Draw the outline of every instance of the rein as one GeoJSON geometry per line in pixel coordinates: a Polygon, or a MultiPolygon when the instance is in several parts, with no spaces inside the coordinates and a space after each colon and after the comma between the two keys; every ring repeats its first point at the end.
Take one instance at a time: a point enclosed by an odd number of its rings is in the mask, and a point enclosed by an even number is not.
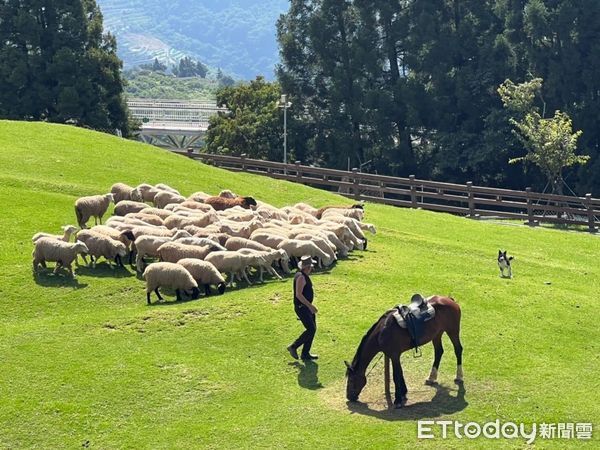
{"type": "Polygon", "coordinates": [[[374,369],[377,365],[383,356],[383,352],[382,352],[377,360],[366,375],[367,378],[374,369]]]}

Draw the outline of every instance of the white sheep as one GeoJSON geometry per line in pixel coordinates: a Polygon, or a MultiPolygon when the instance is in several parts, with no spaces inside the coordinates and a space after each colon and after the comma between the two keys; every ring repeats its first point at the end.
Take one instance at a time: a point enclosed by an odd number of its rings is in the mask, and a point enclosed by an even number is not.
{"type": "Polygon", "coordinates": [[[138,213],[148,207],[148,205],[142,202],[135,201],[129,200],[123,200],[116,204],[113,212],[115,216],[124,216],[130,213],[138,213]]]}
{"type": "Polygon", "coordinates": [[[186,216],[177,214],[174,214],[165,219],[164,224],[168,229],[177,228],[183,228],[190,226],[204,227],[210,224],[217,222],[218,218],[213,210],[213,212],[204,213],[199,211],[190,216],[186,216]]]}
{"type": "Polygon", "coordinates": [[[225,249],[230,251],[234,251],[239,250],[243,248],[249,248],[260,251],[269,251],[273,249],[266,246],[256,241],[239,237],[230,237],[225,244],[225,249]]]}
{"type": "Polygon", "coordinates": [[[239,196],[230,190],[226,189],[227,190],[222,190],[218,195],[219,197],[228,198],[235,198],[239,196]]]}
{"type": "Polygon", "coordinates": [[[113,193],[114,201],[115,205],[124,200],[143,201],[141,194],[132,187],[126,184],[118,182],[112,185],[111,190],[112,195],[113,193]]]}
{"type": "Polygon", "coordinates": [[[281,242],[278,246],[279,249],[284,249],[287,253],[294,263],[300,258],[305,255],[309,255],[314,258],[317,258],[319,262],[319,267],[328,266],[333,263],[333,259],[319,248],[316,244],[310,241],[305,241],[292,239],[288,239],[281,242]]]}
{"type": "MultiPolygon", "coordinates": [[[[356,241],[361,242],[356,246],[364,250],[367,248],[367,240],[362,230],[359,225],[359,221],[355,219],[338,214],[330,214],[325,217],[322,221],[327,221],[342,224],[346,226],[354,236],[356,241]]],[[[361,209],[355,209],[359,211],[361,209]]]]}
{"type": "Polygon", "coordinates": [[[56,266],[54,270],[55,275],[61,266],[66,268],[74,279],[75,278],[71,265],[76,258],[78,254],[83,254],[88,253],[88,247],[82,242],[69,243],[53,238],[40,238],[36,243],[32,254],[33,260],[33,269],[36,273],[39,265],[46,269],[46,261],[56,262],[56,266]]]}
{"type": "MultiPolygon", "coordinates": [[[[272,266],[276,262],[280,263],[282,267],[286,267],[289,269],[289,257],[286,251],[282,249],[275,250],[270,248],[266,251],[261,251],[250,248],[243,248],[237,251],[245,255],[257,255],[262,256],[263,259],[259,260],[259,266],[260,274],[259,279],[262,284],[263,280],[263,273],[265,269],[272,275],[278,279],[282,281],[282,277],[276,272],[272,266]]],[[[288,269],[285,273],[289,273],[288,269]]]]}
{"type": "Polygon", "coordinates": [[[192,258],[185,258],[178,261],[178,263],[186,269],[192,276],[199,286],[204,286],[206,296],[210,295],[211,293],[210,285],[216,285],[218,290],[219,294],[223,294],[226,287],[225,280],[221,274],[212,263],[198,259],[192,258]]]}
{"type": "Polygon", "coordinates": [[[154,186],[157,189],[164,191],[170,192],[177,195],[181,195],[179,191],[163,183],[159,183],[154,186]]]}
{"type": "Polygon", "coordinates": [[[175,242],[179,242],[183,244],[191,245],[206,246],[215,246],[218,251],[225,251],[229,249],[219,243],[218,239],[213,239],[209,238],[199,237],[191,236],[193,237],[184,237],[176,240],[175,242]]]}
{"type": "Polygon", "coordinates": [[[211,195],[204,192],[199,191],[194,193],[187,197],[187,200],[198,202],[202,202],[207,198],[211,197],[211,195]]]}
{"type": "Polygon", "coordinates": [[[294,208],[301,210],[315,217],[316,218],[318,213],[318,209],[313,207],[310,205],[306,203],[298,203],[294,205],[294,208]]]}
{"type": "Polygon", "coordinates": [[[216,250],[217,246],[200,246],[183,244],[179,242],[166,242],[160,246],[157,250],[158,255],[161,261],[172,262],[177,262],[181,259],[188,258],[204,259],[210,252],[216,250]]]}
{"type": "Polygon", "coordinates": [[[186,198],[178,194],[168,191],[161,191],[155,195],[153,201],[154,205],[158,208],[162,208],[168,204],[173,203],[183,203],[186,199],[186,198]]]}
{"type": "Polygon", "coordinates": [[[71,235],[77,231],[76,227],[72,225],[66,225],[61,227],[63,231],[63,235],[54,235],[49,233],[41,232],[36,233],[32,238],[32,242],[34,243],[41,238],[47,237],[48,238],[52,238],[61,240],[65,242],[69,242],[71,235]]]}
{"type": "Polygon", "coordinates": [[[182,300],[181,291],[187,294],[187,290],[191,290],[191,295],[192,299],[197,299],[199,295],[198,285],[190,273],[182,266],[176,263],[163,262],[159,262],[148,265],[143,274],[143,277],[146,281],[147,304],[151,304],[150,294],[154,291],[160,301],[164,300],[159,291],[159,287],[167,287],[175,290],[178,302],[182,300]]]}
{"type": "Polygon", "coordinates": [[[137,199],[141,197],[142,201],[147,202],[151,202],[156,194],[160,191],[151,185],[146,183],[144,183],[137,186],[132,193],[137,199]]]}
{"type": "Polygon", "coordinates": [[[263,218],[268,220],[272,219],[276,219],[288,221],[289,217],[288,214],[276,208],[264,205],[260,205],[255,211],[257,215],[263,218]]]}
{"type": "Polygon", "coordinates": [[[211,252],[206,256],[205,260],[211,263],[221,272],[229,273],[230,275],[229,286],[231,286],[234,280],[235,274],[241,275],[250,286],[252,284],[248,278],[246,272],[246,268],[250,266],[255,267],[260,267],[261,264],[264,264],[264,257],[259,254],[245,255],[238,252],[223,251],[211,252]]]}
{"type": "Polygon", "coordinates": [[[273,249],[277,249],[280,243],[286,240],[288,236],[284,236],[277,234],[272,233],[266,230],[261,229],[251,233],[250,240],[257,242],[265,246],[273,249]]]}
{"type": "Polygon", "coordinates": [[[321,215],[321,219],[325,220],[328,216],[335,215],[340,215],[352,218],[361,222],[364,217],[364,209],[358,208],[329,208],[323,211],[321,215]]]}
{"type": "Polygon", "coordinates": [[[327,240],[313,234],[305,233],[297,233],[293,238],[293,239],[313,242],[315,244],[334,261],[338,259],[335,254],[335,247],[332,248],[332,244],[330,244],[327,240]]]}
{"type": "MultiPolygon", "coordinates": [[[[115,264],[123,267],[122,258],[126,256],[127,250],[124,244],[105,235],[91,230],[82,230],[77,235],[77,241],[83,242],[87,246],[92,265],[94,268],[96,263],[94,258],[104,257],[112,269],[111,260],[114,260],[115,264]]],[[[86,256],[82,255],[83,260],[87,264],[86,256]]]]}
{"type": "Polygon", "coordinates": [[[87,221],[93,216],[95,220],[96,225],[99,218],[101,225],[102,221],[102,217],[106,212],[111,202],[113,202],[113,196],[112,192],[107,194],[82,197],[76,200],[75,205],[75,211],[78,225],[82,228],[86,228],[87,221]]]}
{"type": "Polygon", "coordinates": [[[201,210],[205,212],[212,211],[215,209],[210,205],[201,202],[189,200],[186,200],[186,201],[182,203],[177,205],[174,210],[176,211],[180,208],[184,208],[201,210]]]}
{"type": "Polygon", "coordinates": [[[159,217],[164,220],[168,217],[174,214],[173,213],[173,212],[158,208],[150,207],[146,207],[146,208],[140,211],[140,213],[144,214],[148,214],[155,215],[159,217]]]}
{"type": "Polygon", "coordinates": [[[261,220],[253,219],[252,221],[244,223],[243,225],[230,223],[225,223],[224,224],[222,220],[221,231],[233,237],[238,237],[249,238],[254,231],[258,229],[263,227],[261,220]]]}
{"type": "Polygon", "coordinates": [[[140,220],[148,224],[155,226],[164,226],[164,220],[160,217],[154,214],[148,214],[139,212],[137,213],[130,213],[125,216],[125,218],[131,218],[140,220]]]}
{"type": "Polygon", "coordinates": [[[158,248],[163,244],[167,242],[174,241],[179,238],[184,237],[189,237],[189,234],[183,230],[179,230],[172,236],[161,236],[143,235],[136,238],[134,245],[137,253],[136,256],[136,268],[138,272],[142,272],[145,265],[144,258],[145,256],[154,257],[158,257],[158,248]]]}

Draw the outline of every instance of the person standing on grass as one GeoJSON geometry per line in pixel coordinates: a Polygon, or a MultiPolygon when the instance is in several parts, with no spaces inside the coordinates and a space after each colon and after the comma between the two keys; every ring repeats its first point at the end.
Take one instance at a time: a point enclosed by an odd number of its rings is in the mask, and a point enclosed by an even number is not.
{"type": "Polygon", "coordinates": [[[299,271],[295,274],[293,284],[294,302],[294,309],[297,316],[305,328],[305,330],[294,343],[287,347],[287,350],[294,359],[299,359],[297,349],[302,346],[301,359],[306,360],[313,360],[318,359],[318,355],[312,355],[310,351],[316,331],[316,320],[317,308],[312,304],[314,297],[313,285],[309,276],[314,266],[314,262],[310,256],[302,256],[298,265],[299,271]]]}

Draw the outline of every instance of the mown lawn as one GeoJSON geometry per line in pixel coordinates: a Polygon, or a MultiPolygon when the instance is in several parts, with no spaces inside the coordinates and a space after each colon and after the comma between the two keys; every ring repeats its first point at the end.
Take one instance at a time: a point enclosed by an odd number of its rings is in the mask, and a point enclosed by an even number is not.
{"type": "Polygon", "coordinates": [[[30,235],[41,230],[58,232],[59,225],[75,222],[73,203],[77,196],[106,192],[112,183],[165,182],[188,194],[196,190],[215,192],[225,188],[281,206],[303,201],[316,205],[349,201],[332,194],[295,184],[215,169],[151,147],[84,130],[55,125],[0,121],[0,269],[0,400],[0,447],[13,448],[352,448],[526,447],[524,440],[417,440],[417,419],[474,421],[482,423],[495,420],[530,423],[593,422],[594,442],[537,439],[537,448],[598,447],[600,407],[598,306],[600,289],[600,238],[586,234],[484,223],[442,214],[367,204],[366,220],[379,227],[366,252],[355,252],[330,270],[314,277],[319,308],[318,329],[314,350],[322,357],[313,366],[292,362],[284,349],[301,331],[290,304],[291,280],[237,289],[226,294],[190,302],[146,305],[143,284],[131,270],[111,271],[102,263],[94,270],[79,267],[76,281],[51,276],[32,277],[30,235]],[[426,345],[421,359],[403,355],[403,365],[409,386],[409,407],[387,412],[383,401],[382,362],[377,365],[358,406],[345,404],[343,359],[351,359],[363,334],[385,309],[408,299],[414,293],[452,295],[463,309],[462,333],[466,392],[460,396],[452,382],[456,364],[447,338],[438,388],[423,386],[434,352],[426,345]],[[500,279],[495,261],[499,247],[515,255],[513,280],[500,279]]]}

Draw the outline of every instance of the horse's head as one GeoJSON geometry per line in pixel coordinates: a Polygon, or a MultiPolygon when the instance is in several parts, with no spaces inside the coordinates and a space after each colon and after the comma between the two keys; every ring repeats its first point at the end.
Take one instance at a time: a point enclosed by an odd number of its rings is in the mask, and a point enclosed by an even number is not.
{"type": "Polygon", "coordinates": [[[347,369],[346,373],[347,379],[347,383],[346,396],[349,401],[353,402],[357,401],[359,396],[367,381],[365,374],[358,371],[350,364],[346,360],[345,362],[347,369]]]}

